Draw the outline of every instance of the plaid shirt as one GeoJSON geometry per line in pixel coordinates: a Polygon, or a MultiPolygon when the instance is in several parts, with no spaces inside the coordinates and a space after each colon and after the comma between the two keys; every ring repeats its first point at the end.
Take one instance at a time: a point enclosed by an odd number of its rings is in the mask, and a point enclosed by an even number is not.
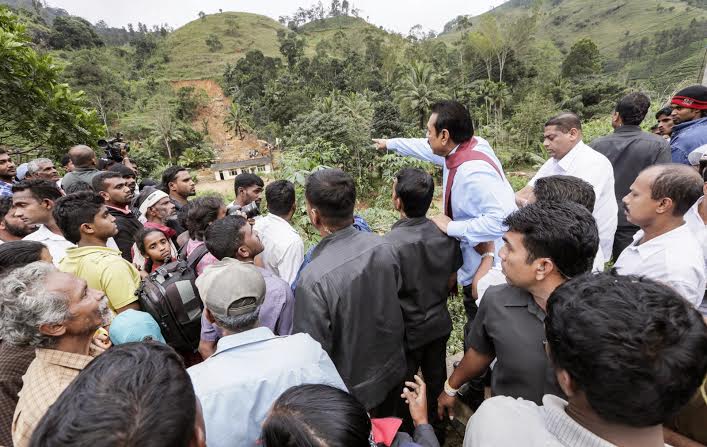
{"type": "Polygon", "coordinates": [[[36,357],[29,366],[23,378],[24,385],[19,394],[19,400],[14,414],[12,426],[12,437],[15,447],[23,447],[28,446],[34,430],[47,410],[57,399],[62,392],[89,362],[93,359],[92,357],[50,349],[38,348],[36,352],[36,357]]]}
{"type": "Polygon", "coordinates": [[[12,197],[13,193],[12,192],[12,183],[8,183],[3,181],[0,181],[0,197],[12,197]]]}
{"type": "Polygon", "coordinates": [[[26,372],[28,367],[35,357],[35,349],[32,347],[19,347],[6,343],[0,343],[0,446],[11,446],[12,442],[11,429],[14,411],[18,401],[18,394],[22,387],[22,377],[26,372]]]}

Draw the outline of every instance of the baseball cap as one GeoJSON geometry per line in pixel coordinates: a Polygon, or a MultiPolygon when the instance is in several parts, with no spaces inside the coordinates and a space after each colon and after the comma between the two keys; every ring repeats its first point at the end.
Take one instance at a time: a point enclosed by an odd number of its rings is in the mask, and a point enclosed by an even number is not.
{"type": "Polygon", "coordinates": [[[109,335],[112,342],[117,345],[130,342],[140,342],[146,340],[153,340],[165,343],[165,341],[158,324],[150,314],[132,309],[128,309],[118,314],[113,319],[109,329],[109,335]]]}
{"type": "Polygon", "coordinates": [[[264,301],[266,287],[262,275],[254,265],[227,258],[211,266],[200,275],[198,287],[205,305],[213,315],[225,317],[243,315],[255,311],[264,301]]]}

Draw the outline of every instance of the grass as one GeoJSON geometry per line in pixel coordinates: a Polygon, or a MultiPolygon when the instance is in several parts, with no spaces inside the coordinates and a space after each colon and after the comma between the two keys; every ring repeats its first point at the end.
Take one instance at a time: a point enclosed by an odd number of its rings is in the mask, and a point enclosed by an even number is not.
{"type": "Polygon", "coordinates": [[[223,12],[225,13],[207,15],[204,19],[199,18],[178,29],[169,35],[165,44],[169,59],[164,76],[171,80],[217,78],[222,75],[226,63],[234,63],[252,49],[259,49],[265,56],[280,57],[277,31],[284,28],[280,23],[268,17],[256,14],[236,12],[223,12]],[[211,34],[217,35],[224,48],[213,52],[206,46],[206,39],[211,34]],[[237,24],[237,34],[231,36],[227,33],[231,19],[237,24]]]}

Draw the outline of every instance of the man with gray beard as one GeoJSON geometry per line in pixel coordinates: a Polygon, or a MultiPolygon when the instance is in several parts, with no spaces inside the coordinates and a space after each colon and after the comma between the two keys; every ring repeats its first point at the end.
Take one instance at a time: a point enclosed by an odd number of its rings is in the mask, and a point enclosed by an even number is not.
{"type": "MultiPolygon", "coordinates": [[[[11,272],[0,281],[0,337],[4,342],[17,346],[30,346],[35,348],[36,357],[29,366],[23,377],[23,384],[12,420],[12,442],[17,447],[27,446],[35,428],[44,414],[68,385],[91,360],[98,353],[110,346],[108,340],[95,350],[94,336],[99,327],[110,325],[111,314],[107,299],[102,292],[88,288],[86,282],[70,274],[59,272],[50,263],[36,262],[11,272]]],[[[7,402],[0,402],[0,408],[6,407],[7,402]]]]}

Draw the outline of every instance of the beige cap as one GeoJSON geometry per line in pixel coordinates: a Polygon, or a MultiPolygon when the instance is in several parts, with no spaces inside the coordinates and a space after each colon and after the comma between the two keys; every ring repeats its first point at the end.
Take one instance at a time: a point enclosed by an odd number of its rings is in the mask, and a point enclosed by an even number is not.
{"type": "Polygon", "coordinates": [[[263,303],[265,295],[265,282],[261,274],[254,265],[227,258],[207,268],[197,280],[197,286],[205,305],[213,315],[225,317],[230,316],[237,316],[253,312],[263,303]]]}

